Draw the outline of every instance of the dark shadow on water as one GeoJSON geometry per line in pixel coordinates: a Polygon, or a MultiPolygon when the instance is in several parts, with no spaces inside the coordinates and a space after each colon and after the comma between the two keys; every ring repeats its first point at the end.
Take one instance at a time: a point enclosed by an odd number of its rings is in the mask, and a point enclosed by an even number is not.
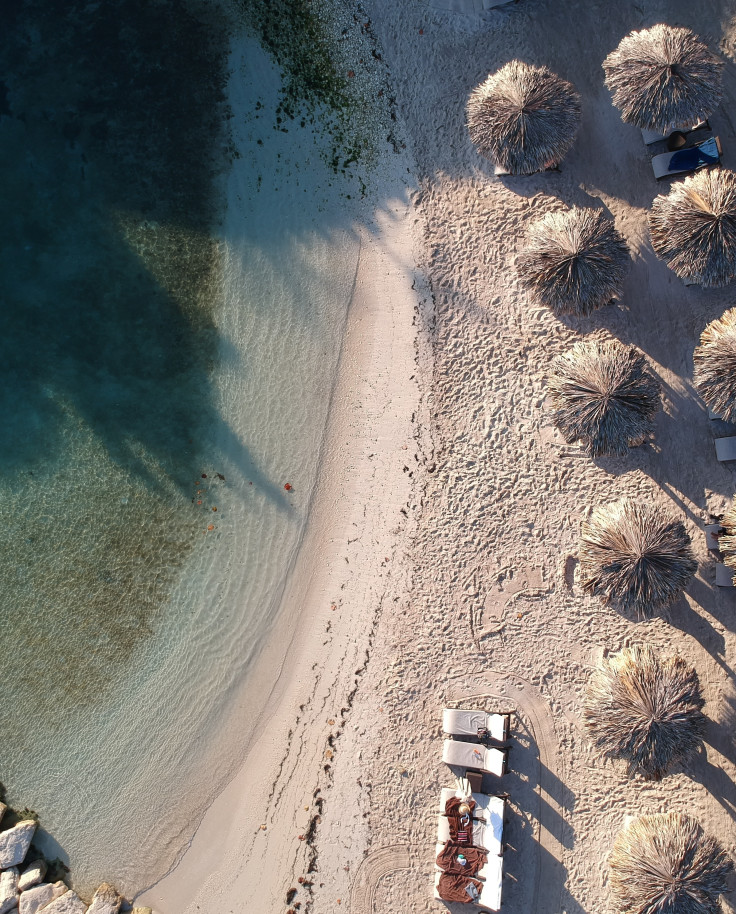
{"type": "MultiPolygon", "coordinates": [[[[270,480],[219,414],[211,374],[218,358],[235,359],[220,340],[213,313],[220,280],[221,254],[213,234],[222,206],[215,181],[229,162],[223,121],[229,33],[214,5],[198,0],[146,3],[118,0],[95,6],[76,0],[62,4],[27,0],[12,4],[0,33],[0,181],[1,185],[0,262],[3,278],[3,312],[0,339],[0,471],[4,487],[0,549],[11,574],[4,576],[0,617],[0,657],[7,680],[25,688],[37,720],[57,718],[67,703],[93,701],[141,641],[150,635],[177,573],[202,532],[202,520],[192,512],[192,498],[202,470],[217,471],[222,452],[281,511],[291,510],[281,486],[270,480]]],[[[0,722],[7,733],[10,727],[6,702],[0,722]]]]}

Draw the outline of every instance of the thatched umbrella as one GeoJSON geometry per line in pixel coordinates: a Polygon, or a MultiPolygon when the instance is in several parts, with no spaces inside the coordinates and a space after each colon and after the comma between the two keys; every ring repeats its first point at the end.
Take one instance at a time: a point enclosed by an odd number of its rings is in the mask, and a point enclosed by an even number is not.
{"type": "Polygon", "coordinates": [[[707,325],[701,335],[700,344],[694,351],[694,384],[708,407],[726,421],[736,421],[736,307],[726,311],[722,316],[707,325]]]}
{"type": "Polygon", "coordinates": [[[692,578],[697,568],[689,537],[682,522],[656,507],[628,500],[595,508],[590,519],[582,523],[580,553],[581,581],[584,591],[601,597],[605,603],[615,604],[625,611],[635,611],[640,617],[650,618],[660,609],[677,599],[692,578]]]}
{"type": "Polygon", "coordinates": [[[659,24],[651,28],[629,34],[604,61],[605,81],[613,97],[613,103],[621,111],[622,119],[642,128],[664,132],[674,127],[694,125],[707,118],[717,107],[722,97],[722,61],[710,52],[706,45],[688,29],[659,24]]]}
{"type": "Polygon", "coordinates": [[[554,422],[568,443],[579,441],[587,452],[595,457],[606,455],[624,456],[630,447],[640,444],[653,430],[655,416],[660,406],[660,386],[640,351],[617,341],[581,341],[555,360],[548,383],[554,422]]]}
{"type": "Polygon", "coordinates": [[[649,217],[650,234],[654,250],[680,278],[696,282],[705,287],[718,287],[726,285],[736,277],[736,172],[719,168],[711,170],[703,170],[673,185],[669,193],[655,197],[649,217]]]}
{"type": "Polygon", "coordinates": [[[671,812],[644,816],[631,821],[616,837],[609,859],[609,881],[614,908],[623,914],[717,914],[720,910],[720,895],[728,891],[728,879],[733,869],[733,862],[716,839],[704,833],[697,821],[681,813],[671,812]]]}
{"type": "Polygon", "coordinates": [[[580,98],[573,86],[544,67],[533,66],[514,59],[491,75],[471,93],[466,110],[470,136],[480,153],[511,174],[530,174],[558,164],[572,145],[579,127],[581,114],[580,98]]]}
{"type": "Polygon", "coordinates": [[[721,530],[718,539],[718,547],[723,557],[724,563],[731,568],[736,569],[736,498],[729,509],[724,515],[720,522],[721,530]]]}
{"type": "Polygon", "coordinates": [[[679,657],[661,658],[648,646],[634,646],[604,660],[588,681],[584,710],[585,723],[596,747],[610,757],[627,760],[629,776],[639,773],[648,779],[660,780],[674,763],[688,756],[700,747],[705,733],[706,719],[702,712],[704,704],[697,672],[679,657]]]}
{"type": "Polygon", "coordinates": [[[629,260],[628,249],[624,240],[615,227],[613,220],[600,210],[574,207],[568,211],[548,213],[530,225],[525,246],[519,254],[517,268],[522,283],[539,302],[551,308],[556,315],[571,314],[586,316],[607,303],[621,291],[621,285],[629,260]]]}

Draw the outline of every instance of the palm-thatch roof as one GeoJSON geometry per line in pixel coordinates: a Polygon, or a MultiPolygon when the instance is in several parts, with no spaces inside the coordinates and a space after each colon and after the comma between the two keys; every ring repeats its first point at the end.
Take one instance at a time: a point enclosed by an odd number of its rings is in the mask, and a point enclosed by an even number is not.
{"type": "Polygon", "coordinates": [[[698,822],[676,811],[639,817],[631,822],[617,835],[609,859],[609,883],[614,908],[623,914],[717,914],[720,910],[720,896],[728,890],[727,880],[733,869],[733,863],[718,840],[704,833],[698,822]]]}
{"type": "Polygon", "coordinates": [[[702,712],[704,704],[697,672],[679,657],[661,658],[648,646],[633,646],[604,660],[589,678],[584,706],[585,723],[596,747],[610,757],[627,760],[629,776],[639,773],[648,779],[660,780],[674,763],[685,758],[700,747],[705,733],[706,719],[702,712]]]}
{"type": "Polygon", "coordinates": [[[730,508],[723,516],[720,523],[721,531],[718,540],[718,547],[723,557],[724,563],[731,568],[736,569],[736,497],[732,502],[730,508]]]}
{"type": "Polygon", "coordinates": [[[736,172],[719,168],[711,170],[703,170],[673,185],[669,193],[655,197],[649,217],[650,234],[654,250],[680,278],[699,283],[705,287],[721,287],[731,282],[736,276],[736,172]]]}
{"type": "Polygon", "coordinates": [[[509,173],[519,175],[535,173],[558,164],[574,142],[581,118],[580,98],[573,86],[544,67],[533,66],[514,59],[491,75],[471,93],[466,110],[468,127],[471,138],[480,153],[509,173]]]}
{"type": "Polygon", "coordinates": [[[630,447],[638,445],[653,432],[655,416],[660,407],[660,386],[640,350],[617,341],[593,341],[579,341],[567,352],[555,360],[548,383],[554,422],[568,443],[579,442],[591,456],[624,456],[630,447]]]}
{"type": "Polygon", "coordinates": [[[604,602],[648,618],[678,598],[690,581],[697,568],[689,537],[682,522],[658,507],[627,500],[596,508],[589,519],[583,522],[581,529],[580,559],[581,583],[586,592],[601,597],[604,602]]]}
{"type": "Polygon", "coordinates": [[[730,422],[736,421],[736,307],[728,310],[720,317],[707,325],[701,335],[700,344],[694,351],[694,384],[707,406],[723,419],[730,422]]]}
{"type": "Polygon", "coordinates": [[[604,61],[605,81],[613,97],[613,103],[621,111],[622,119],[642,128],[664,132],[672,127],[694,125],[710,116],[722,99],[722,63],[691,30],[659,24],[651,28],[630,33],[604,61]]]}
{"type": "Polygon", "coordinates": [[[571,314],[587,316],[619,294],[629,260],[628,249],[624,240],[615,227],[613,220],[601,210],[574,207],[566,211],[548,213],[530,225],[525,245],[518,257],[517,268],[522,283],[539,302],[551,308],[556,315],[571,314]]]}

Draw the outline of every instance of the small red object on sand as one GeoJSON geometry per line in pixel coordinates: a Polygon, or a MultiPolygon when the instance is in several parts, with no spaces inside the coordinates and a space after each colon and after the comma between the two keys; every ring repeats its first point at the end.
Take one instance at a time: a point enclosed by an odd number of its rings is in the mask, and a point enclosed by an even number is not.
{"type": "Polygon", "coordinates": [[[286,483],[283,488],[287,491],[291,491],[292,490],[292,486],[290,483],[286,483]]]}
{"type": "Polygon", "coordinates": [[[419,34],[422,35],[424,34],[424,30],[423,29],[419,29],[419,34]]]}

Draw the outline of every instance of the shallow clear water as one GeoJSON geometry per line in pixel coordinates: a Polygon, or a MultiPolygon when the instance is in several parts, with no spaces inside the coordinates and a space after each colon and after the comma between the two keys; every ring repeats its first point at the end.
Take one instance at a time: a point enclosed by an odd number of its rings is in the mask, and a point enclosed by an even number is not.
{"type": "Polygon", "coordinates": [[[0,775],[12,804],[35,808],[46,830],[45,851],[69,859],[76,885],[86,890],[105,878],[130,891],[143,887],[176,852],[197,818],[239,759],[245,735],[236,728],[222,732],[222,720],[237,721],[232,705],[269,630],[300,541],[318,468],[319,453],[358,254],[341,195],[311,133],[273,131],[279,77],[266,56],[251,42],[239,66],[232,127],[243,154],[223,173],[223,138],[216,118],[229,46],[218,23],[165,14],[178,4],[141,6],[120,0],[101,17],[72,2],[59,17],[30,2],[17,4],[17,15],[0,48],[8,77],[8,113],[0,119],[0,160],[4,210],[0,226],[4,308],[0,358],[2,519],[0,540],[6,573],[0,577],[0,660],[4,673],[0,704],[0,775]],[[222,201],[214,191],[226,182],[230,205],[218,230],[210,229],[222,201]]]}

